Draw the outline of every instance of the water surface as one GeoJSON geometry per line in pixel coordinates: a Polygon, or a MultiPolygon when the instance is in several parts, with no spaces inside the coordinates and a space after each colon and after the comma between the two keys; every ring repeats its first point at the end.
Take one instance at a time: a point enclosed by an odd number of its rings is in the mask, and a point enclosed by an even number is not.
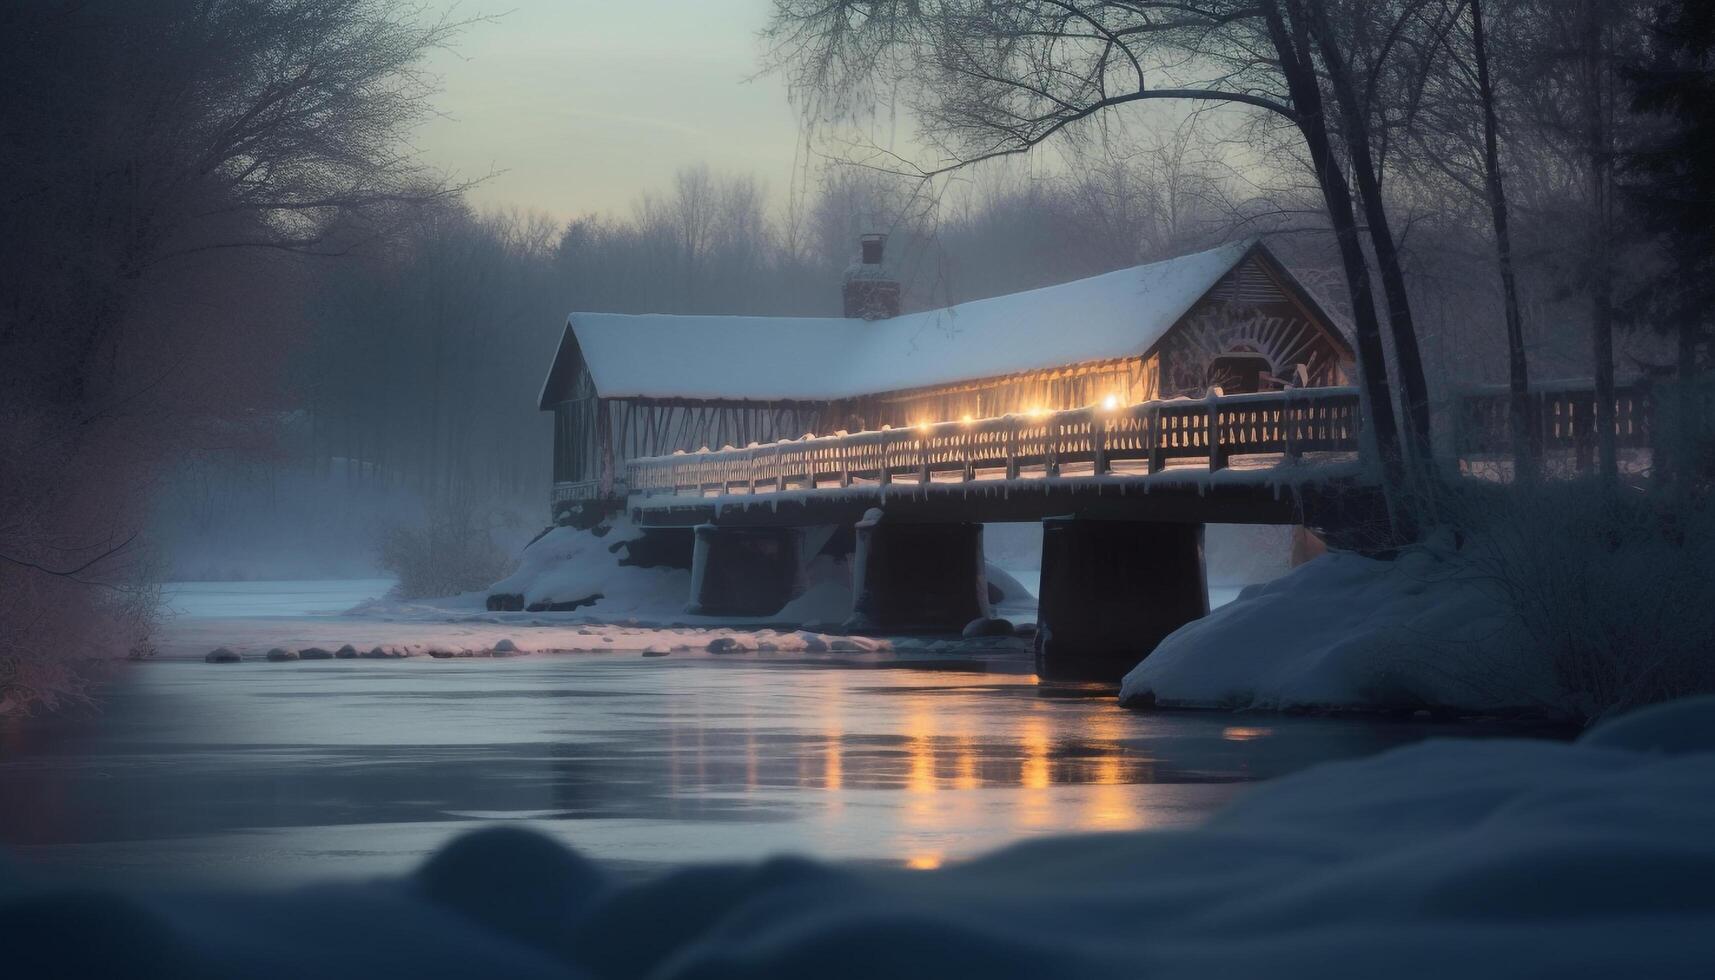
{"type": "Polygon", "coordinates": [[[0,730],[0,839],[23,861],[72,877],[166,884],[267,883],[402,871],[460,829],[500,820],[527,820],[618,869],[645,870],[671,862],[755,857],[781,851],[928,867],[1040,834],[1185,826],[1195,822],[1258,779],[1459,729],[1432,724],[1197,714],[1135,714],[1088,690],[1039,688],[1030,677],[919,670],[830,668],[714,658],[648,658],[618,653],[468,661],[427,659],[220,665],[170,661],[126,666],[99,716],[43,718],[0,730]]]}

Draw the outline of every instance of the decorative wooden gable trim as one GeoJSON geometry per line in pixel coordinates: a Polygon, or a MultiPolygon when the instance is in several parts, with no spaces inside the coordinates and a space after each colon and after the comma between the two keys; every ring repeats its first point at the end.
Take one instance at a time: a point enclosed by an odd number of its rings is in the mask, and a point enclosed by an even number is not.
{"type": "Polygon", "coordinates": [[[1281,378],[1301,365],[1309,385],[1341,384],[1352,357],[1350,346],[1302,288],[1262,246],[1257,245],[1148,350],[1160,359],[1160,395],[1167,397],[1197,393],[1222,381],[1209,376],[1217,358],[1236,352],[1251,352],[1266,360],[1271,371],[1281,378]]]}

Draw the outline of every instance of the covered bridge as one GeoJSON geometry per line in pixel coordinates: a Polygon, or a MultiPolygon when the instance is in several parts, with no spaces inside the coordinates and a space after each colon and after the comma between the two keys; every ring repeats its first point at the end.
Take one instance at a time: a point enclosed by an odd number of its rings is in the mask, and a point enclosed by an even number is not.
{"type": "Polygon", "coordinates": [[[1132,404],[1155,399],[1347,383],[1353,351],[1329,317],[1262,243],[1250,241],[1033,290],[897,316],[899,287],[886,275],[880,238],[872,236],[844,282],[847,317],[784,317],[571,313],[538,405],[555,413],[554,507],[622,495],[625,462],[633,458],[959,419],[1065,410],[1095,404],[1132,404]]]}

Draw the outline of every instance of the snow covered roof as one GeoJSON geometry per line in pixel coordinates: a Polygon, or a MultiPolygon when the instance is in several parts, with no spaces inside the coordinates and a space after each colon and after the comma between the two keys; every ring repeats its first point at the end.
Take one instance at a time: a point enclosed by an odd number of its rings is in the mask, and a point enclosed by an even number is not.
{"type": "Polygon", "coordinates": [[[600,396],[755,401],[821,401],[995,377],[1075,364],[1135,356],[1148,350],[1253,249],[1267,251],[1259,242],[1248,241],[1061,284],[875,321],[852,318],[588,313],[572,313],[541,398],[541,408],[551,408],[571,379],[565,376],[569,350],[575,341],[600,396]]]}

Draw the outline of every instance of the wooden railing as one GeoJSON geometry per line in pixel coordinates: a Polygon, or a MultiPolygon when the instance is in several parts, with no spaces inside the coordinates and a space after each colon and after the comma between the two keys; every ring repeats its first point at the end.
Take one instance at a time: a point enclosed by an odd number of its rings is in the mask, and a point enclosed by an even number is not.
{"type": "MultiPolygon", "coordinates": [[[[1594,382],[1588,380],[1543,383],[1528,392],[1528,417],[1532,454],[1570,453],[1584,469],[1592,463],[1596,441],[1594,382]]],[[[1513,451],[1510,417],[1511,396],[1504,385],[1468,389],[1458,396],[1456,442],[1455,451],[1460,458],[1510,455],[1513,451]]],[[[1617,446],[1622,449],[1650,448],[1655,410],[1650,386],[1636,383],[1617,387],[1615,394],[1615,430],[1617,446]]]]}
{"type": "Polygon", "coordinates": [[[1360,424],[1359,393],[1351,387],[1323,387],[1251,394],[1157,401],[1113,408],[1091,407],[1037,415],[1012,415],[959,422],[945,422],[760,445],[636,459],[627,463],[626,486],[632,494],[683,494],[699,496],[847,487],[854,484],[949,483],[1034,477],[1103,476],[1119,470],[1154,473],[1181,459],[1205,460],[1210,471],[1225,468],[1233,457],[1274,453],[1294,460],[1308,452],[1358,452],[1360,424]]]}
{"type": "Polygon", "coordinates": [[[549,503],[554,504],[571,501],[595,500],[603,496],[600,481],[591,480],[587,481],[557,482],[552,486],[549,503]]]}

